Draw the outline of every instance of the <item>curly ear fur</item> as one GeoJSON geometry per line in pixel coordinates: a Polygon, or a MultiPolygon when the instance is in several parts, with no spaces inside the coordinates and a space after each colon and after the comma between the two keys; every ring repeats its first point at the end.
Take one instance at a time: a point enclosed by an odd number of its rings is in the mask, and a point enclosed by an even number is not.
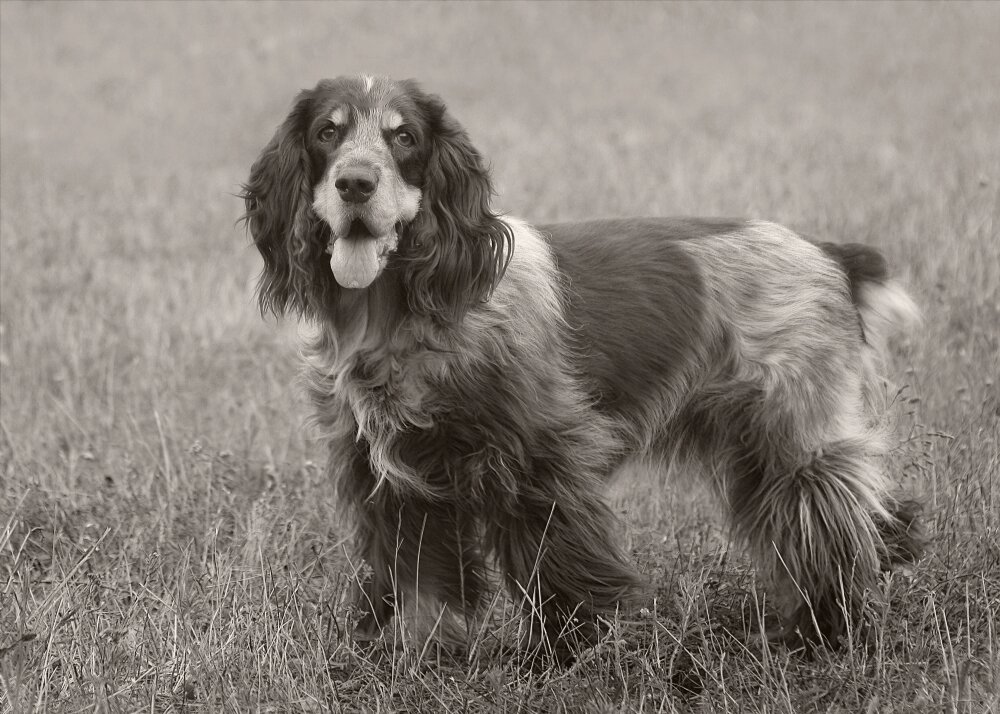
{"type": "Polygon", "coordinates": [[[323,252],[326,243],[320,235],[326,226],[311,210],[312,190],[310,179],[310,160],[304,142],[304,127],[310,113],[312,93],[305,90],[299,95],[291,112],[254,163],[242,193],[246,208],[243,219],[265,263],[258,282],[257,295],[261,313],[271,312],[278,317],[290,309],[302,314],[308,309],[310,295],[324,289],[323,252]]]}
{"type": "Polygon", "coordinates": [[[513,232],[490,208],[492,188],[488,171],[464,130],[448,115],[440,99],[431,95],[424,97],[424,107],[431,121],[433,138],[422,190],[422,208],[408,229],[408,249],[404,264],[409,306],[415,313],[435,316],[445,322],[458,322],[470,307],[488,298],[507,267],[513,248],[513,232]]]}

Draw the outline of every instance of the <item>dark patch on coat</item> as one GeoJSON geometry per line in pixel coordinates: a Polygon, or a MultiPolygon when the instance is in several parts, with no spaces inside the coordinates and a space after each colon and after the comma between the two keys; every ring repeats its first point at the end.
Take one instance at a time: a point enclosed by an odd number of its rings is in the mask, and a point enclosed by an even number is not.
{"type": "Polygon", "coordinates": [[[603,409],[613,413],[630,413],[660,386],[679,384],[681,375],[690,369],[695,347],[704,343],[704,290],[701,271],[711,266],[700,266],[684,251],[682,242],[734,232],[746,225],[742,221],[723,219],[669,218],[599,220],[539,226],[539,231],[550,240],[564,282],[563,289],[570,335],[581,373],[603,409]]]}

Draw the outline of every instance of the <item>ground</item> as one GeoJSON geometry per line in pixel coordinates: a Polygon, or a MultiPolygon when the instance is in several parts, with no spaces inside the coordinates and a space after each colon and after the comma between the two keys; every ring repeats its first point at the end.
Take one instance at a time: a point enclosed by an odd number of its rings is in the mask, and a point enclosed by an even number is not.
{"type": "Polygon", "coordinates": [[[4,3],[0,8],[0,711],[507,711],[1000,712],[1000,132],[1000,4],[458,4],[4,3]],[[251,296],[260,260],[238,225],[240,183],[298,90],[325,76],[357,72],[412,76],[443,97],[493,165],[499,209],[539,222],[596,216],[693,214],[758,217],[781,222],[826,240],[867,242],[881,249],[924,310],[923,326],[894,349],[899,435],[892,468],[901,489],[921,496],[932,545],[917,567],[887,577],[868,637],[810,658],[754,641],[767,601],[740,551],[729,547],[707,502],[684,487],[642,478],[618,500],[631,553],[658,593],[655,609],[613,623],[607,640],[561,668],[508,649],[507,602],[493,603],[494,622],[456,656],[409,646],[394,655],[355,644],[345,629],[343,596],[352,576],[332,486],[322,475],[323,447],[306,425],[306,402],[296,385],[295,324],[260,319],[251,296]]]}

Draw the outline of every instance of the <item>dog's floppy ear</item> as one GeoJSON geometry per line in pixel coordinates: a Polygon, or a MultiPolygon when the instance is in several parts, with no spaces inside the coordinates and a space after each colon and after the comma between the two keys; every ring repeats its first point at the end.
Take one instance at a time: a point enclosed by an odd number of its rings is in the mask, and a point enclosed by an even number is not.
{"type": "Polygon", "coordinates": [[[321,223],[311,209],[312,191],[310,180],[310,162],[304,138],[311,107],[312,93],[308,90],[300,93],[290,113],[252,166],[249,178],[242,191],[246,210],[243,219],[265,263],[257,287],[258,302],[262,313],[270,311],[278,317],[290,309],[301,314],[306,310],[310,291],[317,287],[312,284],[315,262],[322,255],[323,243],[315,238],[316,232],[322,230],[321,223]]]}
{"type": "Polygon", "coordinates": [[[502,278],[513,249],[513,235],[509,227],[490,208],[492,188],[488,171],[462,127],[449,116],[442,101],[437,96],[420,94],[418,102],[428,118],[431,128],[431,146],[422,188],[421,210],[410,225],[404,270],[410,308],[419,314],[432,315],[446,322],[459,321],[470,307],[489,298],[497,282],[502,278]]]}

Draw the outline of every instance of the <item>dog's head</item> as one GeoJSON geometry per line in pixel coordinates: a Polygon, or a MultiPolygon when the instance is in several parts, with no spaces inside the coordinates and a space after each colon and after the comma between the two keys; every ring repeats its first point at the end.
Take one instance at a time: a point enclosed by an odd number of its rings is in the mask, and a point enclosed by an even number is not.
{"type": "Polygon", "coordinates": [[[492,191],[488,171],[462,128],[451,118],[440,98],[423,92],[414,82],[365,77],[325,80],[298,96],[291,111],[253,165],[243,193],[246,224],[266,263],[257,289],[261,310],[281,314],[289,310],[315,317],[334,307],[343,290],[369,290],[381,280],[400,280],[410,311],[448,321],[460,319],[469,307],[487,298],[506,267],[512,247],[512,233],[490,208],[492,191]]]}

